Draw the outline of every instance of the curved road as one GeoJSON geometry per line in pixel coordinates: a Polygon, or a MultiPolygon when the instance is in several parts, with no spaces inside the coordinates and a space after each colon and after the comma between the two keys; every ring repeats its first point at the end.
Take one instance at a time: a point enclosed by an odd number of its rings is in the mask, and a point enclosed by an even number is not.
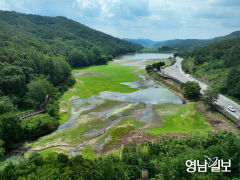
{"type": "MultiPolygon", "coordinates": [[[[174,65],[167,67],[163,70],[164,73],[179,80],[184,83],[188,81],[194,81],[198,82],[201,88],[201,92],[203,95],[203,91],[207,89],[208,85],[205,84],[193,78],[190,74],[186,74],[182,69],[181,67],[181,63],[183,60],[182,58],[178,57],[176,58],[176,62],[174,65]]],[[[238,119],[240,119],[240,105],[226,97],[220,94],[218,99],[216,103],[218,105],[238,119]],[[236,110],[236,112],[232,112],[228,110],[227,106],[233,106],[236,110]]]]}

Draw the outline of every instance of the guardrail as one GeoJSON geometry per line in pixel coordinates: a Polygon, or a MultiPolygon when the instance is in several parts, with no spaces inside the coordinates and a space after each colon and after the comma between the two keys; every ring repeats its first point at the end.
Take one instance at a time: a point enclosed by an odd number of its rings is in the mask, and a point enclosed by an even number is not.
{"type": "Polygon", "coordinates": [[[170,79],[180,84],[184,84],[182,82],[177,79],[174,78],[166,74],[164,74],[159,71],[156,70],[158,69],[154,69],[154,70],[157,74],[163,78],[168,79],[170,79]]]}
{"type": "MultiPolygon", "coordinates": [[[[240,121],[238,120],[230,114],[223,109],[217,105],[212,103],[207,103],[216,110],[227,118],[237,126],[237,128],[239,128],[240,130],[240,121]]],[[[170,79],[178,83],[183,84],[182,82],[168,75],[164,74],[159,71],[156,70],[158,69],[154,69],[155,72],[161,77],[166,79],[170,79]]]]}
{"type": "MultiPolygon", "coordinates": [[[[45,107],[49,99],[49,95],[46,95],[45,99],[40,105],[37,111],[35,111],[25,114],[23,114],[19,116],[21,118],[19,119],[24,119],[32,116],[38,114],[46,112],[46,111],[45,107]]],[[[58,88],[66,83],[70,78],[70,76],[68,76],[64,81],[55,86],[57,88],[58,88]]]]}
{"type": "Polygon", "coordinates": [[[240,130],[240,121],[238,120],[233,116],[227,112],[219,106],[215,104],[211,103],[208,103],[208,104],[218,111],[218,112],[222,114],[230,120],[232,121],[230,122],[233,122],[240,130]]]}
{"type": "Polygon", "coordinates": [[[46,112],[46,111],[45,107],[49,99],[49,95],[46,95],[45,99],[41,104],[39,107],[40,108],[36,111],[35,111],[25,114],[18,116],[21,118],[19,119],[24,119],[35,115],[38,114],[45,112],[46,112]]]}
{"type": "Polygon", "coordinates": [[[42,113],[46,111],[46,109],[44,109],[36,111],[23,115],[20,116],[20,119],[24,119],[32,116],[38,114],[42,113]]]}

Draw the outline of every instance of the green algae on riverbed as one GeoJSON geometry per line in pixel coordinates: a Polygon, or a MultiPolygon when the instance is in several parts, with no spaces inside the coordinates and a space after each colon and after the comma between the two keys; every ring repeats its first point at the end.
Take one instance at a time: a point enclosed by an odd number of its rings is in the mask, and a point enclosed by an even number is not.
{"type": "Polygon", "coordinates": [[[65,103],[60,103],[60,108],[64,108],[68,110],[65,112],[60,112],[60,124],[64,123],[70,115],[70,109],[72,105],[71,98],[75,97],[82,98],[88,98],[94,95],[96,95],[103,91],[121,92],[126,93],[133,92],[137,90],[136,88],[131,88],[128,86],[119,83],[128,82],[132,82],[141,79],[135,71],[137,67],[132,67],[117,65],[113,62],[110,62],[106,65],[94,66],[86,68],[78,69],[73,69],[72,74],[79,72],[92,72],[99,73],[95,75],[97,76],[91,75],[93,76],[75,77],[77,82],[74,86],[75,91],[66,91],[60,100],[65,103]]]}
{"type": "Polygon", "coordinates": [[[195,103],[187,103],[189,104],[181,105],[174,105],[170,104],[164,105],[155,105],[156,110],[160,117],[162,118],[158,120],[163,122],[161,127],[152,127],[148,129],[144,130],[144,132],[146,132],[152,135],[159,137],[165,133],[195,133],[197,132],[205,134],[208,131],[212,129],[210,125],[205,122],[205,119],[200,112],[197,111],[195,107],[194,108],[195,103]]]}
{"type": "MultiPolygon", "coordinates": [[[[99,134],[99,138],[106,136],[103,132],[104,127],[113,121],[123,123],[131,114],[131,123],[125,124],[126,128],[122,126],[117,128],[114,132],[108,131],[111,138],[111,136],[116,143],[122,132],[126,133],[129,130],[141,128],[139,130],[143,128],[142,125],[146,125],[147,130],[151,130],[157,126],[149,120],[153,117],[147,118],[144,113],[153,113],[146,110],[148,106],[145,106],[145,103],[155,104],[166,103],[165,101],[159,101],[164,99],[172,100],[167,103],[174,103],[181,104],[179,97],[160,85],[151,80],[139,76],[139,74],[145,74],[145,70],[140,70],[135,67],[121,65],[121,59],[117,62],[111,62],[106,65],[87,67],[89,68],[77,69],[73,70],[72,74],[75,74],[77,82],[72,89],[68,91],[62,96],[60,105],[62,112],[60,112],[61,122],[63,123],[71,116],[70,109],[72,106],[75,110],[87,108],[92,102],[84,101],[91,98],[94,101],[102,95],[106,96],[101,97],[104,102],[80,113],[76,120],[81,119],[85,119],[84,123],[81,123],[67,129],[53,133],[52,134],[42,138],[32,145],[32,147],[43,147],[58,143],[58,144],[65,143],[75,146],[81,144],[87,140],[89,140],[99,134]],[[120,97],[126,96],[125,100],[119,101],[119,99],[116,101],[110,100],[112,97],[116,97],[117,93],[121,93],[120,97]],[[102,113],[109,112],[111,109],[110,117],[106,119],[102,118],[102,113]],[[121,106],[114,110],[115,105],[123,103],[128,103],[127,105],[121,106]],[[142,116],[144,119],[144,123],[136,120],[142,120],[142,116]],[[138,84],[138,86],[133,87],[129,86],[132,84],[134,85],[138,84]],[[139,108],[137,104],[143,106],[143,108],[139,108]],[[121,116],[117,116],[118,112],[121,116]],[[153,99],[155,103],[152,103],[153,99]],[[136,104],[133,106],[130,104],[136,104]]],[[[158,136],[157,130],[158,132],[162,125],[164,130],[164,123],[160,122],[157,127],[158,129],[153,132],[158,136]]],[[[116,124],[112,124],[110,128],[116,127],[116,124]]],[[[148,110],[152,111],[151,104],[148,109],[148,110]]],[[[84,151],[91,147],[89,146],[81,151],[84,151]]],[[[98,139],[94,138],[97,144],[98,139]]]]}
{"type": "Polygon", "coordinates": [[[76,88],[76,91],[68,91],[63,95],[62,100],[68,100],[73,96],[77,95],[81,98],[88,98],[94,95],[96,95],[103,91],[123,92],[127,93],[136,91],[136,89],[130,88],[128,86],[120,84],[120,83],[127,82],[132,82],[140,79],[134,71],[137,69],[134,67],[129,67],[125,66],[117,65],[116,66],[114,62],[111,62],[106,65],[94,66],[86,68],[73,70],[72,73],[73,74],[76,72],[92,72],[101,73],[102,75],[93,76],[77,77],[75,78],[80,81],[81,79],[82,83],[76,83],[74,87],[72,88],[76,88]]]}

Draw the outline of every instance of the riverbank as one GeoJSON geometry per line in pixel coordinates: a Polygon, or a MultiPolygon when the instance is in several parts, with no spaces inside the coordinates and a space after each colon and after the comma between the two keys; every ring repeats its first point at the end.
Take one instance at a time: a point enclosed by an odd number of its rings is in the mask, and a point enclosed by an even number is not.
{"type": "Polygon", "coordinates": [[[138,68],[142,66],[143,60],[137,60],[132,59],[132,63],[125,66],[126,60],[117,60],[106,65],[94,66],[82,69],[75,69],[72,73],[76,79],[76,84],[63,95],[60,101],[60,110],[61,124],[57,131],[25,145],[29,149],[27,155],[33,152],[39,152],[45,156],[52,153],[65,153],[74,156],[80,154],[93,159],[97,154],[105,153],[116,148],[121,148],[122,137],[127,137],[128,142],[135,142],[140,143],[160,139],[164,137],[173,137],[180,138],[195,135],[206,136],[211,133],[223,130],[234,131],[230,125],[226,123],[224,119],[210,110],[201,102],[190,102],[185,100],[181,90],[180,85],[169,80],[161,79],[155,73],[147,76],[144,69],[138,68]],[[136,138],[138,136],[143,138],[136,138]]]}
{"type": "Polygon", "coordinates": [[[184,92],[182,88],[181,89],[181,84],[174,81],[170,79],[167,79],[163,78],[156,73],[158,72],[154,72],[154,73],[148,75],[148,77],[149,77],[159,82],[160,82],[179,96],[181,97],[186,104],[192,103],[194,102],[195,104],[196,109],[203,114],[203,115],[207,121],[213,128],[212,132],[216,132],[224,130],[232,132],[238,135],[240,135],[240,131],[239,130],[235,125],[234,123],[233,123],[228,119],[217,111],[211,106],[210,106],[207,104],[202,100],[195,101],[191,101],[185,98],[184,97],[184,92]]]}

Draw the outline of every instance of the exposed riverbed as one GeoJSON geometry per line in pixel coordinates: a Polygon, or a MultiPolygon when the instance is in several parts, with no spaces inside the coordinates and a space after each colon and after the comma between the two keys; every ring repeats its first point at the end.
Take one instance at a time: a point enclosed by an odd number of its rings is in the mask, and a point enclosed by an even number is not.
{"type": "Polygon", "coordinates": [[[108,132],[111,128],[116,127],[119,123],[128,119],[138,124],[141,123],[141,129],[152,127],[161,126],[159,119],[154,111],[154,105],[167,104],[174,104],[178,105],[183,104],[181,98],[157,82],[147,78],[141,69],[145,68],[146,64],[151,63],[156,60],[165,59],[173,55],[171,54],[166,54],[142,53],[123,56],[117,59],[110,65],[90,68],[91,71],[75,70],[75,73],[82,73],[89,74],[89,76],[76,76],[77,82],[75,86],[75,91],[68,91],[65,95],[70,93],[72,97],[64,103],[70,105],[69,114],[69,119],[59,126],[57,131],[53,133],[53,137],[49,136],[41,141],[48,142],[43,144],[36,143],[34,150],[39,151],[44,147],[50,148],[54,146],[61,147],[61,143],[66,147],[69,143],[69,154],[76,154],[77,150],[90,145],[94,150],[100,150],[103,144],[112,138],[108,132]],[[79,98],[87,94],[78,92],[82,90],[93,95],[86,98],[79,98]],[[92,94],[96,89],[104,89],[92,94]],[[105,68],[110,68],[109,72],[104,69],[105,68]],[[112,86],[118,86],[119,88],[112,88],[112,86]],[[84,87],[82,89],[78,87],[80,86],[84,87]],[[117,67],[121,65],[121,69],[117,67]],[[128,69],[126,73],[124,69],[128,69]],[[65,139],[61,139],[63,135],[65,139]]]}
{"type": "MultiPolygon", "coordinates": [[[[175,94],[171,92],[171,91],[152,80],[148,79],[143,74],[138,76],[142,79],[134,82],[130,82],[120,83],[128,86],[132,88],[137,88],[138,90],[134,92],[128,93],[117,92],[105,91],[99,93],[99,94],[86,99],[79,99],[71,101],[75,105],[71,109],[71,115],[67,122],[59,126],[58,130],[63,130],[72,127],[77,123],[74,120],[78,118],[83,111],[89,110],[104,103],[104,99],[126,102],[141,102],[147,104],[146,108],[148,113],[141,117],[142,120],[148,117],[152,117],[151,105],[166,104],[183,104],[182,100],[175,94]],[[89,104],[83,107],[81,107],[85,104],[89,104]]],[[[143,62],[154,59],[167,58],[173,55],[171,54],[144,53],[140,53],[142,54],[138,54],[126,55],[121,57],[115,60],[118,64],[137,67],[141,69],[143,66],[143,62]],[[125,62],[128,61],[128,63],[125,62]]],[[[106,120],[111,114],[113,112],[117,109],[122,108],[118,106],[104,112],[98,114],[104,114],[106,120]]]]}

